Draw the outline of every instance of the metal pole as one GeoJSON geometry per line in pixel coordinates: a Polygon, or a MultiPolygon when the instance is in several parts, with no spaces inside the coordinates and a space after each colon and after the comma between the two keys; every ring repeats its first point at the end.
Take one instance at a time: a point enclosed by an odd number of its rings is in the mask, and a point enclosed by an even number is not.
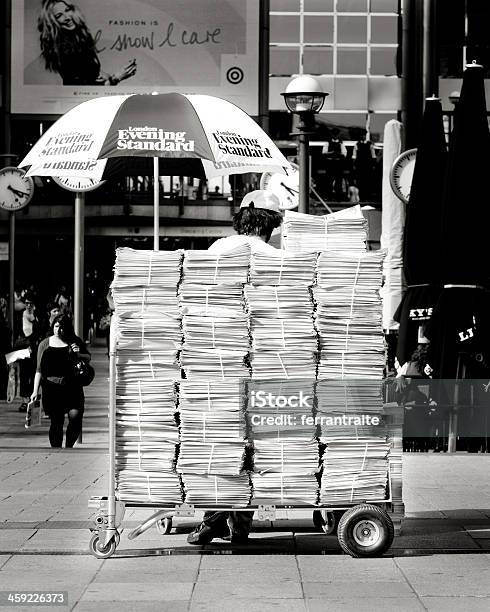
{"type": "Polygon", "coordinates": [[[267,134],[269,131],[269,50],[270,28],[270,0],[260,0],[259,45],[259,92],[258,109],[259,113],[258,120],[261,127],[267,134]]]}
{"type": "Polygon", "coordinates": [[[154,202],[154,250],[157,251],[159,250],[159,158],[154,156],[153,161],[153,180],[154,202]]]}
{"type": "Polygon", "coordinates": [[[9,322],[12,345],[15,340],[14,321],[15,316],[14,309],[15,276],[15,212],[11,211],[9,214],[9,251],[8,255],[9,259],[9,322]]]}
{"type": "Polygon", "coordinates": [[[309,210],[309,156],[309,145],[308,136],[306,132],[307,128],[304,117],[300,114],[300,122],[298,126],[299,133],[298,138],[299,185],[299,201],[298,212],[308,214],[309,210]]]}
{"type": "Polygon", "coordinates": [[[75,194],[75,217],[74,240],[74,328],[75,332],[79,337],[83,337],[83,310],[84,268],[84,217],[85,195],[82,191],[75,194]]]}

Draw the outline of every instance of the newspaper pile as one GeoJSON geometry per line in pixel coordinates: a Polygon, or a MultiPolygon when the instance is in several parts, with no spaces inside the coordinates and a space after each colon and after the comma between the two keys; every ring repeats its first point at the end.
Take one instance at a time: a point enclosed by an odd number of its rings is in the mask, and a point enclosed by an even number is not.
{"type": "Polygon", "coordinates": [[[362,214],[361,207],[357,205],[337,212],[322,216],[315,216],[286,210],[283,225],[283,243],[286,251],[300,253],[307,251],[332,251],[343,250],[362,251],[366,250],[367,232],[367,221],[362,214]]]}
{"type": "Polygon", "coordinates": [[[314,290],[314,298],[317,306],[316,313],[316,325],[319,333],[321,349],[318,378],[351,378],[382,379],[385,362],[385,348],[381,317],[382,310],[379,292],[382,280],[382,264],[385,251],[359,252],[336,252],[328,251],[320,254],[318,261],[317,286],[314,290]]]}
{"type": "Polygon", "coordinates": [[[113,283],[111,287],[115,305],[116,337],[116,479],[117,493],[120,500],[138,503],[179,503],[183,499],[180,479],[175,469],[179,432],[175,418],[176,382],[180,377],[178,354],[182,340],[181,319],[178,308],[177,287],[182,271],[182,251],[168,252],[141,251],[124,248],[117,249],[113,283]]]}
{"type": "Polygon", "coordinates": [[[219,255],[204,251],[186,251],[184,256],[183,281],[179,290],[179,300],[182,317],[184,340],[181,358],[186,380],[181,382],[179,409],[181,442],[177,468],[182,477],[187,502],[211,505],[248,505],[251,492],[248,474],[243,472],[246,452],[246,435],[244,411],[242,406],[239,380],[250,376],[247,362],[250,345],[247,315],[243,306],[243,285],[248,277],[250,250],[246,245],[219,255]]]}
{"type": "Polygon", "coordinates": [[[356,503],[382,500],[386,498],[389,466],[388,457],[390,446],[385,437],[369,437],[357,439],[350,439],[344,438],[327,442],[326,448],[323,456],[323,468],[320,492],[320,503],[326,505],[331,504],[356,503]]]}
{"type": "Polygon", "coordinates": [[[250,329],[252,337],[252,350],[251,355],[252,377],[256,379],[282,379],[315,378],[318,343],[318,338],[313,319],[313,305],[310,288],[302,285],[259,286],[247,285],[245,289],[247,308],[250,314],[250,329]]]}

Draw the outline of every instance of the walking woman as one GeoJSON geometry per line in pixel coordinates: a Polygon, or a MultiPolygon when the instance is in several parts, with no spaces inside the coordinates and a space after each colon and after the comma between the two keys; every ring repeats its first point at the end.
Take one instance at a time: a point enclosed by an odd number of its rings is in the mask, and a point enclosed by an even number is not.
{"type": "Polygon", "coordinates": [[[37,399],[39,395],[39,389],[42,385],[43,408],[46,414],[50,417],[51,421],[49,436],[51,447],[62,448],[65,415],[68,415],[68,422],[65,446],[69,448],[73,447],[81,431],[84,408],[84,398],[83,387],[75,380],[72,373],[74,360],[73,354],[85,361],[90,361],[91,357],[83,341],[75,335],[71,319],[67,315],[61,314],[54,319],[52,327],[52,334],[38,345],[37,366],[31,400],[37,399]]]}

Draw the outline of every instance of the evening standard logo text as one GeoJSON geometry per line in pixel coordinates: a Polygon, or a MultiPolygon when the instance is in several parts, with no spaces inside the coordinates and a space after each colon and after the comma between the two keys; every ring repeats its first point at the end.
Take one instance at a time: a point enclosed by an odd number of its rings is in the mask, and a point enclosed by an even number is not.
{"type": "Polygon", "coordinates": [[[89,151],[92,147],[94,143],[93,138],[93,133],[71,132],[60,133],[47,139],[45,144],[45,148],[41,150],[41,155],[50,156],[57,156],[89,151]]]}
{"type": "Polygon", "coordinates": [[[260,157],[273,158],[269,148],[261,146],[257,138],[251,138],[242,136],[234,132],[228,131],[217,131],[212,134],[215,140],[218,144],[218,148],[224,153],[228,155],[236,155],[251,158],[260,157]]]}
{"type": "Polygon", "coordinates": [[[163,151],[179,151],[194,152],[194,140],[186,140],[186,131],[168,131],[158,128],[148,126],[140,127],[134,127],[130,126],[126,129],[122,129],[118,130],[117,150],[140,150],[163,151]]]}

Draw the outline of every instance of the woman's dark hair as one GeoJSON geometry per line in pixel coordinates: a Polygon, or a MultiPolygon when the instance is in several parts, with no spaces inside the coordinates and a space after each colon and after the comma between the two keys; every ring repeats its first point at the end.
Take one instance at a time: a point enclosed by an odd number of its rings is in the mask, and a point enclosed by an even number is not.
{"type": "Polygon", "coordinates": [[[428,344],[419,344],[413,353],[412,353],[410,361],[414,362],[418,370],[423,373],[424,369],[427,364],[428,354],[428,344]]]}
{"type": "Polygon", "coordinates": [[[233,216],[233,228],[238,234],[243,235],[264,236],[267,243],[268,242],[274,229],[280,226],[282,221],[282,217],[280,213],[267,209],[255,208],[252,201],[249,207],[242,208],[233,216]]]}
{"type": "Polygon", "coordinates": [[[72,319],[68,316],[64,314],[58,314],[54,319],[51,327],[53,331],[55,323],[59,323],[59,335],[62,340],[70,344],[74,341],[76,336],[74,331],[72,319]]]}

